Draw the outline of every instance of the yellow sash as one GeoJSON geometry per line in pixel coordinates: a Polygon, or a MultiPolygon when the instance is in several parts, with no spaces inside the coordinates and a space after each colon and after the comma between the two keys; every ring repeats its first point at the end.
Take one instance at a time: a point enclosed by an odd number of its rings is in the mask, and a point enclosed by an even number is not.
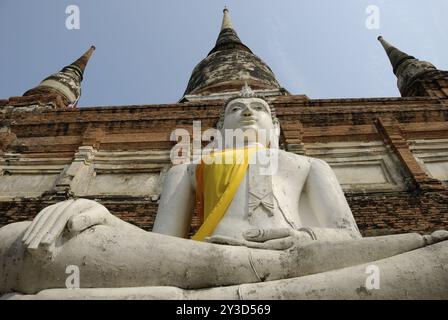
{"type": "Polygon", "coordinates": [[[211,164],[205,163],[203,159],[197,167],[196,172],[197,189],[196,192],[199,207],[198,210],[203,223],[192,239],[200,241],[211,235],[226,212],[246,173],[249,163],[250,156],[260,147],[257,146],[239,149],[229,149],[212,153],[209,157],[211,164]]]}

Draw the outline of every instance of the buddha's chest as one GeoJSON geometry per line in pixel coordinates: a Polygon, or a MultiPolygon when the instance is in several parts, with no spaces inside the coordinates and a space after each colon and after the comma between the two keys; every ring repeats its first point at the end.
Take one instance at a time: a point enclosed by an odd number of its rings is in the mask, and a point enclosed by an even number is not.
{"type": "Polygon", "coordinates": [[[300,196],[303,190],[309,170],[309,163],[300,159],[288,154],[278,154],[276,158],[271,158],[269,166],[264,162],[256,162],[250,164],[245,176],[236,193],[225,215],[220,224],[222,227],[236,229],[240,226],[243,230],[251,227],[268,228],[272,228],[289,227],[293,224],[300,224],[298,211],[300,196]]]}

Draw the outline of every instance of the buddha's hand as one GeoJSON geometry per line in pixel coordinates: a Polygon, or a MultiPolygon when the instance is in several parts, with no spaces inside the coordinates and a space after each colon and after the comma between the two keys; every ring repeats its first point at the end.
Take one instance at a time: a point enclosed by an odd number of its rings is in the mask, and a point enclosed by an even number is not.
{"type": "Polygon", "coordinates": [[[115,217],[102,205],[94,201],[85,199],[77,199],[60,202],[45,208],[35,217],[23,236],[22,241],[27,250],[33,253],[39,252],[45,255],[52,255],[55,248],[55,241],[63,235],[69,239],[79,233],[95,225],[113,225],[115,217]]]}
{"type": "Polygon", "coordinates": [[[241,240],[229,237],[221,236],[213,236],[205,240],[209,242],[227,245],[245,246],[251,248],[271,250],[285,250],[295,246],[300,246],[313,240],[307,232],[286,228],[280,228],[278,229],[250,229],[244,232],[243,235],[244,240],[241,240]]]}
{"type": "Polygon", "coordinates": [[[431,245],[439,242],[446,241],[448,240],[448,231],[446,230],[437,230],[430,234],[432,235],[427,235],[423,236],[427,245],[431,245]]]}

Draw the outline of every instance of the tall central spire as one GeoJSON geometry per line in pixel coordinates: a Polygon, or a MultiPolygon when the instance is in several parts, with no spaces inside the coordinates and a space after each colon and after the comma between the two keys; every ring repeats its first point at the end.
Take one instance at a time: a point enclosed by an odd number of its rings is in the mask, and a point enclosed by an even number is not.
{"type": "Polygon", "coordinates": [[[210,51],[209,55],[215,52],[230,49],[238,49],[252,53],[252,51],[245,45],[241,41],[233,27],[233,25],[230,16],[229,10],[226,8],[224,8],[223,13],[223,18],[220,32],[214,48],[210,51]]]}
{"type": "Polygon", "coordinates": [[[230,16],[229,11],[227,7],[225,7],[223,11],[224,15],[223,14],[223,19],[221,29],[221,31],[225,29],[233,29],[233,27],[230,16]]]}
{"type": "Polygon", "coordinates": [[[252,89],[257,90],[278,91],[281,95],[284,91],[277,81],[271,69],[244,44],[237,35],[230,17],[230,13],[228,9],[224,7],[221,28],[215,45],[205,58],[195,67],[190,78],[187,88],[184,94],[184,100],[187,96],[207,96],[211,94],[223,94],[227,92],[239,91],[246,82],[252,89]]]}

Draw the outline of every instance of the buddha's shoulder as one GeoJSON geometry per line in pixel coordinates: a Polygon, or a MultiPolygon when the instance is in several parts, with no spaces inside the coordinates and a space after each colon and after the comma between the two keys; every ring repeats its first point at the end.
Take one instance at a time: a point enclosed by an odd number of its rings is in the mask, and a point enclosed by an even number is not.
{"type": "Polygon", "coordinates": [[[176,175],[176,176],[188,174],[189,175],[193,175],[195,171],[197,165],[196,164],[188,163],[184,163],[180,164],[176,164],[170,167],[167,173],[169,175],[176,175]]]}
{"type": "Polygon", "coordinates": [[[174,165],[170,168],[166,174],[165,179],[172,179],[178,181],[179,181],[179,179],[187,178],[195,189],[196,185],[196,173],[195,175],[197,164],[191,163],[181,163],[183,164],[178,164],[174,165]]]}
{"type": "Polygon", "coordinates": [[[294,153],[279,149],[278,152],[279,158],[283,161],[288,161],[307,164],[311,165],[316,164],[326,164],[326,162],[320,159],[303,155],[299,155],[294,153]]]}

